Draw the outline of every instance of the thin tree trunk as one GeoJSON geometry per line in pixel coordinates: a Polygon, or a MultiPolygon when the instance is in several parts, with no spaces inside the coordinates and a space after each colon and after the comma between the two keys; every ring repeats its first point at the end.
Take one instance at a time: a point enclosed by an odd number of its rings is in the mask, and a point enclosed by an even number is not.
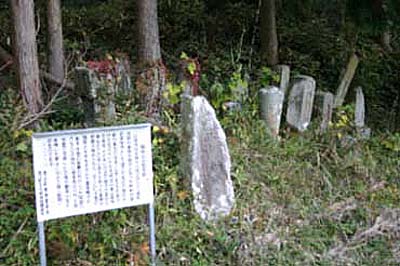
{"type": "Polygon", "coordinates": [[[138,61],[142,64],[151,64],[161,59],[160,47],[159,36],[158,17],[157,12],[157,0],[137,0],[138,18],[137,38],[138,44],[138,61]]]}
{"type": "Polygon", "coordinates": [[[18,79],[19,87],[28,110],[32,114],[39,113],[43,105],[41,91],[39,75],[39,67],[37,53],[37,49],[34,14],[34,4],[33,0],[11,0],[14,26],[14,37],[15,61],[17,65],[18,79]]]}
{"type": "Polygon", "coordinates": [[[137,28],[138,58],[139,65],[138,63],[139,74],[136,80],[136,87],[140,95],[141,100],[145,107],[145,112],[147,116],[157,118],[161,112],[162,102],[162,92],[165,87],[165,68],[161,61],[161,57],[159,37],[158,17],[157,12],[157,0],[137,0],[138,20],[137,28]]]}
{"type": "Polygon", "coordinates": [[[276,15],[275,0],[262,0],[261,15],[261,52],[262,58],[264,58],[269,66],[273,66],[278,64],[279,60],[278,47],[278,41],[276,23],[276,15]]]}
{"type": "Polygon", "coordinates": [[[64,58],[63,45],[62,24],[62,20],[61,7],[60,0],[48,0],[47,14],[48,16],[48,35],[49,39],[48,48],[49,55],[48,59],[49,63],[49,73],[57,79],[62,81],[64,78],[64,58]]]}

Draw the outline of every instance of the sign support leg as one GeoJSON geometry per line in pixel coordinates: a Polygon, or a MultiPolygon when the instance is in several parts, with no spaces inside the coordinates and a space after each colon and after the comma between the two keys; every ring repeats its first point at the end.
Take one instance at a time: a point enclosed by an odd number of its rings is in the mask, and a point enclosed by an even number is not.
{"type": "Polygon", "coordinates": [[[156,249],[155,230],[155,221],[154,206],[154,202],[153,202],[149,204],[149,209],[148,207],[149,212],[149,216],[150,234],[150,245],[151,261],[151,265],[154,266],[156,265],[156,249]]]}
{"type": "Polygon", "coordinates": [[[43,266],[47,266],[46,255],[45,240],[44,223],[45,222],[38,222],[38,226],[39,242],[40,261],[40,265],[43,266]]]}

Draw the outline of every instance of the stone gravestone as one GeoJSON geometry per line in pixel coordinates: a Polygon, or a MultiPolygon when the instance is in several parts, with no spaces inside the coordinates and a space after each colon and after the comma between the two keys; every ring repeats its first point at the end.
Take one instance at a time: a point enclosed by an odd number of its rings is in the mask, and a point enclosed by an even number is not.
{"type": "Polygon", "coordinates": [[[116,87],[113,79],[103,79],[99,78],[94,71],[85,67],[77,67],[75,70],[75,77],[74,77],[77,88],[78,94],[81,98],[84,106],[85,116],[85,123],[91,126],[97,122],[111,122],[116,116],[116,108],[114,100],[116,93],[116,87]]]}
{"type": "Polygon", "coordinates": [[[279,130],[280,126],[282,112],[284,97],[284,93],[276,87],[272,86],[271,87],[264,89],[259,90],[260,106],[260,111],[261,119],[266,122],[268,128],[269,134],[275,138],[277,138],[279,134],[279,130]]]}
{"type": "Polygon", "coordinates": [[[85,118],[85,123],[89,126],[95,125],[96,119],[100,111],[100,106],[96,103],[97,93],[100,87],[100,83],[91,70],[85,67],[76,67],[74,75],[74,81],[76,85],[76,91],[78,95],[82,100],[85,118]]]}
{"type": "Polygon", "coordinates": [[[313,77],[305,76],[305,75],[301,75],[296,77],[294,81],[290,92],[287,113],[286,117],[288,124],[296,129],[301,132],[303,132],[306,130],[310,123],[312,113],[313,105],[316,83],[313,77]]]}
{"type": "Polygon", "coordinates": [[[280,74],[280,90],[284,93],[282,94],[286,94],[288,90],[290,81],[290,67],[286,65],[279,65],[275,68],[277,68],[277,70],[280,74]]]}
{"type": "Polygon", "coordinates": [[[182,140],[182,174],[186,177],[190,177],[192,190],[194,198],[194,206],[196,211],[204,221],[214,221],[229,214],[234,204],[234,192],[230,174],[231,162],[225,134],[217,118],[214,110],[204,97],[200,96],[193,97],[188,95],[184,95],[182,103],[182,127],[183,131],[182,140]]]}
{"type": "Polygon", "coordinates": [[[329,92],[325,92],[317,91],[315,96],[315,100],[314,109],[320,123],[319,132],[322,133],[326,132],[328,128],[332,118],[333,106],[334,100],[334,96],[333,94],[329,92]]]}
{"type": "Polygon", "coordinates": [[[367,139],[370,137],[371,133],[371,129],[365,126],[365,100],[363,92],[361,87],[357,87],[356,90],[356,96],[355,117],[355,123],[356,129],[358,134],[361,139],[367,139]]]}
{"type": "Polygon", "coordinates": [[[363,128],[365,125],[365,101],[363,92],[361,87],[357,87],[356,90],[356,97],[355,116],[355,124],[357,128],[363,128]]]}

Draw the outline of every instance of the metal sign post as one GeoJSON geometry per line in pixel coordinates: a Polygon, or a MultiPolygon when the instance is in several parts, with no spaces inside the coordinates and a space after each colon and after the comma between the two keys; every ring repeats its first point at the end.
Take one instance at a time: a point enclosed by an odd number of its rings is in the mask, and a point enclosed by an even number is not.
{"type": "Polygon", "coordinates": [[[41,266],[46,266],[46,256],[44,222],[53,219],[139,205],[148,204],[150,233],[150,249],[152,265],[155,265],[156,255],[153,182],[151,146],[151,124],[141,124],[137,125],[60,131],[34,134],[32,138],[33,161],[35,182],[35,190],[41,266]]]}
{"type": "Polygon", "coordinates": [[[39,243],[40,261],[41,266],[47,266],[46,255],[45,240],[44,223],[45,222],[38,222],[38,227],[39,243]]]}
{"type": "Polygon", "coordinates": [[[150,238],[149,240],[150,246],[151,262],[153,266],[157,265],[156,264],[156,249],[155,230],[155,220],[154,207],[154,203],[150,203],[149,206],[148,210],[149,220],[150,234],[150,238]]]}

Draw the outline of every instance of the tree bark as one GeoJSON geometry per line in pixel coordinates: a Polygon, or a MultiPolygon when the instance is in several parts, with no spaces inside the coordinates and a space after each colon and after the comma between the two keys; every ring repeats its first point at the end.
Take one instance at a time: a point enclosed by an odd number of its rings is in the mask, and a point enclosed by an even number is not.
{"type": "Polygon", "coordinates": [[[159,36],[158,18],[157,11],[157,0],[137,0],[138,18],[137,38],[138,44],[138,59],[139,63],[144,64],[152,64],[161,59],[159,36]]]}
{"type": "Polygon", "coordinates": [[[33,0],[11,0],[13,18],[14,28],[14,37],[15,61],[17,65],[18,80],[18,84],[28,111],[32,114],[39,113],[43,105],[42,98],[39,75],[39,67],[37,53],[37,49],[34,14],[34,4],[33,0]]]}
{"type": "Polygon", "coordinates": [[[60,0],[48,0],[47,14],[48,18],[48,36],[49,40],[48,45],[48,51],[49,55],[48,59],[49,63],[49,73],[57,79],[63,81],[65,72],[64,69],[64,56],[63,45],[62,24],[62,20],[61,7],[60,0]]]}
{"type": "Polygon", "coordinates": [[[278,41],[276,23],[276,15],[275,0],[262,0],[261,13],[261,29],[260,27],[261,34],[261,52],[262,58],[266,60],[268,65],[271,66],[277,65],[279,61],[278,46],[278,41]]]}
{"type": "Polygon", "coordinates": [[[137,35],[138,51],[137,55],[139,74],[136,80],[136,87],[138,91],[147,116],[150,117],[156,118],[160,116],[162,105],[162,92],[165,88],[165,78],[166,74],[164,65],[162,64],[161,57],[159,37],[158,17],[157,12],[157,0],[137,0],[138,21],[137,28],[137,35]]]}

